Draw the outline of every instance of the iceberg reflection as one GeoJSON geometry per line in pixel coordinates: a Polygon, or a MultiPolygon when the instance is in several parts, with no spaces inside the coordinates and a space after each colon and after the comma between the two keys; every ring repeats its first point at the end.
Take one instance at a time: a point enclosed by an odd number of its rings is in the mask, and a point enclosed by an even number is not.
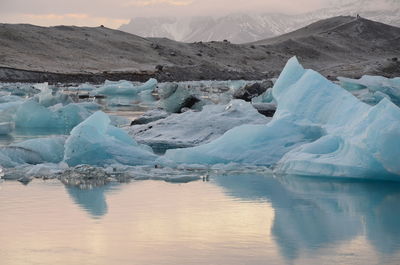
{"type": "Polygon", "coordinates": [[[87,212],[94,218],[100,218],[107,214],[108,210],[105,194],[110,191],[115,190],[115,186],[108,185],[96,187],[89,189],[83,189],[78,186],[65,185],[66,190],[75,203],[87,212]]]}
{"type": "Polygon", "coordinates": [[[215,182],[224,188],[227,194],[242,200],[269,201],[276,212],[272,229],[272,234],[283,256],[288,259],[292,260],[297,258],[303,253],[314,255],[314,251],[322,248],[338,246],[359,236],[364,236],[379,254],[393,254],[400,250],[400,214],[398,207],[400,200],[400,183],[382,182],[341,181],[293,176],[280,177],[249,175],[238,175],[236,176],[219,176],[214,178],[215,182]]]}

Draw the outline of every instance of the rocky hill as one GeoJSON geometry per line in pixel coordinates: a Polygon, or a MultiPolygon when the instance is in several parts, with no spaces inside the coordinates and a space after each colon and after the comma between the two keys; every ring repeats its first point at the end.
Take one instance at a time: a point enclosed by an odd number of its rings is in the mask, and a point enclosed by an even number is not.
{"type": "Polygon", "coordinates": [[[30,81],[77,82],[84,81],[101,82],[106,79],[125,79],[141,81],[154,76],[161,81],[174,80],[223,79],[260,79],[276,76],[289,57],[297,55],[304,65],[320,71],[325,75],[333,77],[339,75],[355,77],[365,74],[376,74],[390,76],[400,76],[399,63],[396,58],[400,57],[400,28],[395,27],[361,18],[349,17],[335,17],[314,23],[299,30],[274,38],[246,44],[232,44],[226,41],[216,42],[183,43],[161,38],[144,38],[123,32],[102,27],[93,28],[60,26],[56,27],[39,27],[31,25],[0,24],[0,81],[30,81]]]}

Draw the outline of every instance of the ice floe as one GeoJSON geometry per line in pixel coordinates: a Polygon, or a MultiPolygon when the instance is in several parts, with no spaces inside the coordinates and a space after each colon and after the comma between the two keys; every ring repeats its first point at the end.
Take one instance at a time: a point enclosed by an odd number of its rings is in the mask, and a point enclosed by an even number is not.
{"type": "Polygon", "coordinates": [[[105,113],[98,111],[91,116],[72,130],[65,144],[64,161],[71,166],[75,166],[80,164],[99,165],[104,166],[104,165],[117,163],[131,165],[135,165],[154,164],[157,156],[153,154],[150,148],[141,145],[135,142],[124,130],[110,125],[110,119],[105,113]]]}
{"type": "Polygon", "coordinates": [[[190,111],[180,114],[172,114],[168,117],[151,122],[144,125],[136,125],[131,127],[129,133],[139,142],[152,146],[155,150],[160,151],[172,148],[194,146],[207,143],[217,138],[229,130],[240,125],[247,124],[264,124],[268,123],[270,119],[258,113],[256,109],[249,103],[242,100],[232,100],[228,105],[208,105],[204,106],[202,111],[190,111]]]}
{"type": "Polygon", "coordinates": [[[120,81],[116,82],[110,81],[106,81],[104,85],[94,90],[95,94],[116,95],[135,95],[139,94],[139,93],[147,90],[151,91],[154,90],[157,85],[157,80],[153,78],[150,78],[146,83],[139,85],[135,85],[131,82],[127,81],[120,81]]]}
{"type": "Polygon", "coordinates": [[[365,75],[358,79],[353,79],[342,77],[338,77],[341,86],[346,89],[350,91],[354,94],[361,100],[369,104],[374,105],[381,101],[384,98],[389,98],[392,102],[398,106],[400,106],[400,77],[391,79],[385,77],[379,76],[373,76],[365,75]]]}

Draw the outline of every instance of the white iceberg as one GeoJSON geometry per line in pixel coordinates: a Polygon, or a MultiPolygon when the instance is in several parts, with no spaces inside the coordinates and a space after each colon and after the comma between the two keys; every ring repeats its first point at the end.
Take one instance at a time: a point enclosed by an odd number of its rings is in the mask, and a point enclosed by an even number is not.
{"type": "Polygon", "coordinates": [[[179,163],[188,163],[209,164],[235,162],[255,164],[276,165],[276,172],[287,174],[365,178],[388,179],[397,178],[400,174],[400,109],[387,99],[383,99],[377,105],[372,107],[360,101],[350,93],[339,86],[331,82],[313,70],[304,70],[295,57],[290,59],[274,86],[272,93],[278,105],[277,110],[271,122],[265,125],[242,126],[231,130],[216,140],[201,146],[185,149],[167,150],[166,158],[179,163]]]}
{"type": "Polygon", "coordinates": [[[123,81],[114,82],[110,81],[106,81],[104,85],[94,90],[95,94],[116,95],[134,96],[136,95],[143,91],[150,90],[150,91],[155,89],[158,83],[156,79],[152,78],[146,82],[140,85],[135,85],[131,82],[122,80],[123,81]]]}
{"type": "Polygon", "coordinates": [[[142,125],[137,125],[131,126],[129,133],[139,142],[152,146],[155,151],[161,151],[171,148],[194,146],[207,143],[217,138],[229,130],[240,125],[247,124],[264,124],[269,123],[270,119],[258,113],[256,109],[249,103],[242,100],[232,100],[228,105],[208,105],[204,106],[202,111],[188,111],[181,114],[172,114],[165,118],[161,119],[142,125]]]}
{"type": "Polygon", "coordinates": [[[123,130],[110,125],[110,119],[105,113],[98,111],[91,116],[72,130],[65,144],[64,160],[68,165],[73,166],[83,164],[102,166],[112,164],[139,165],[150,164],[154,164],[157,156],[152,153],[150,148],[138,144],[123,130]]]}

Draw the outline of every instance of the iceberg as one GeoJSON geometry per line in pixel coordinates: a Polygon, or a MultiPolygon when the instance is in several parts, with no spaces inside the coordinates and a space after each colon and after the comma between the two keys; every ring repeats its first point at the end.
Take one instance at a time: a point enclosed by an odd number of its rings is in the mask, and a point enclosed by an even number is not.
{"type": "Polygon", "coordinates": [[[219,138],[207,144],[190,148],[170,150],[166,152],[165,158],[178,163],[207,164],[226,163],[233,162],[275,166],[275,172],[283,174],[384,179],[398,179],[400,172],[400,109],[389,100],[384,99],[374,106],[367,105],[359,100],[343,88],[331,82],[313,70],[306,70],[299,63],[295,57],[289,60],[272,90],[272,94],[278,106],[272,121],[265,125],[246,125],[232,129],[219,138]]]}
{"type": "Polygon", "coordinates": [[[182,108],[188,108],[200,110],[204,105],[213,103],[214,104],[227,104],[234,98],[233,94],[243,89],[247,85],[255,84],[257,81],[250,81],[238,80],[236,81],[199,81],[177,82],[172,82],[160,83],[157,87],[155,91],[160,98],[159,107],[164,109],[169,112],[174,113],[182,112],[182,108]]]}
{"type": "Polygon", "coordinates": [[[29,150],[33,151],[40,155],[43,160],[50,163],[58,163],[62,161],[64,156],[64,144],[67,136],[55,136],[53,137],[43,138],[39,138],[27,140],[19,143],[13,144],[12,146],[20,147],[29,150]]]}
{"type": "Polygon", "coordinates": [[[242,100],[232,100],[228,105],[208,105],[204,106],[202,111],[188,111],[181,114],[171,114],[170,116],[161,118],[143,125],[133,125],[129,130],[129,134],[133,136],[138,142],[152,146],[155,151],[161,152],[167,149],[173,148],[194,146],[207,143],[217,138],[229,130],[237,126],[245,124],[266,124],[271,120],[258,113],[256,109],[249,103],[242,100]]]}
{"type": "Polygon", "coordinates": [[[104,85],[93,91],[97,94],[114,95],[116,95],[135,96],[141,92],[148,90],[153,90],[156,88],[157,84],[158,83],[156,79],[152,78],[146,82],[140,85],[135,86],[132,82],[126,81],[122,81],[116,82],[106,81],[104,85]]]}
{"type": "Polygon", "coordinates": [[[20,105],[16,113],[15,122],[16,127],[21,128],[59,128],[70,129],[77,125],[85,119],[90,116],[91,113],[85,108],[79,104],[73,103],[63,106],[60,104],[55,105],[49,108],[43,106],[33,100],[29,100],[20,105]]]}
{"type": "Polygon", "coordinates": [[[71,132],[65,144],[64,161],[70,166],[74,166],[82,164],[95,165],[101,166],[113,164],[136,165],[151,165],[155,163],[157,156],[151,152],[151,148],[136,143],[124,130],[110,125],[110,119],[105,113],[98,111],[74,128],[71,132]]]}
{"type": "Polygon", "coordinates": [[[162,97],[159,103],[159,107],[164,109],[168,112],[173,113],[180,113],[182,110],[182,108],[191,108],[200,109],[204,103],[197,107],[195,105],[201,102],[198,95],[194,92],[179,86],[171,93],[164,92],[160,95],[168,96],[166,97],[162,97]]]}
{"type": "Polygon", "coordinates": [[[31,96],[40,92],[40,88],[39,90],[38,85],[40,86],[40,84],[34,85],[22,83],[7,83],[3,84],[0,84],[0,90],[3,92],[7,92],[12,95],[19,96],[31,96]]]}
{"type": "Polygon", "coordinates": [[[36,164],[40,164],[44,162],[40,154],[28,149],[20,147],[7,146],[5,147],[0,147],[0,166],[6,168],[16,167],[17,166],[23,164],[30,164],[34,165],[36,164]]]}
{"type": "Polygon", "coordinates": [[[287,118],[283,118],[279,120],[273,120],[266,125],[243,125],[230,130],[215,140],[206,144],[190,148],[167,150],[165,158],[177,163],[194,164],[225,164],[229,163],[250,164],[262,166],[271,166],[277,163],[280,158],[286,153],[292,149],[302,144],[316,140],[323,135],[323,131],[319,127],[305,124],[293,124],[291,119],[287,118]]]}
{"type": "Polygon", "coordinates": [[[392,102],[398,106],[400,106],[400,77],[390,79],[385,77],[379,76],[373,76],[365,75],[358,79],[353,79],[342,77],[338,77],[341,86],[347,90],[351,91],[364,90],[363,97],[360,97],[361,100],[367,103],[374,105],[384,98],[389,98],[392,102]]]}
{"type": "Polygon", "coordinates": [[[12,95],[5,95],[0,97],[0,104],[3,103],[13,102],[22,101],[23,99],[21,97],[12,95]]]}
{"type": "Polygon", "coordinates": [[[274,119],[278,119],[283,116],[289,115],[293,117],[293,123],[303,119],[309,123],[318,125],[326,131],[324,136],[311,143],[303,145],[287,153],[278,163],[276,171],[288,174],[362,178],[393,179],[400,174],[400,137],[400,109],[389,100],[384,99],[372,107],[360,101],[350,93],[339,86],[329,81],[315,71],[302,69],[294,57],[289,62],[273,89],[273,94],[278,103],[278,108],[274,119]]]}
{"type": "Polygon", "coordinates": [[[55,92],[53,96],[53,92],[54,91],[49,88],[47,83],[43,83],[45,84],[36,85],[36,87],[40,89],[40,93],[34,96],[34,100],[38,100],[36,101],[41,105],[45,107],[49,107],[58,104],[66,105],[73,102],[70,96],[66,94],[57,92],[55,92]]]}
{"type": "Polygon", "coordinates": [[[66,89],[68,92],[68,90],[73,91],[91,91],[95,89],[96,87],[93,85],[89,83],[83,83],[78,86],[71,86],[66,89]]]}
{"type": "Polygon", "coordinates": [[[11,133],[13,131],[14,127],[14,123],[10,122],[0,122],[0,135],[7,135],[11,133]]]}

